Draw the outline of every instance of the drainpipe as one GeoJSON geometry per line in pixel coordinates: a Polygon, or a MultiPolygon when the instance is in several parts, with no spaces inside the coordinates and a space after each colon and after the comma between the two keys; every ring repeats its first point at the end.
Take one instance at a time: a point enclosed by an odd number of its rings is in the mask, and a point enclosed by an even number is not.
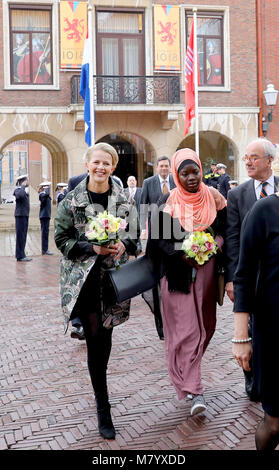
{"type": "Polygon", "coordinates": [[[262,125],[263,111],[262,107],[263,101],[262,71],[262,42],[261,19],[261,0],[256,0],[256,8],[257,30],[257,81],[258,85],[257,89],[258,93],[258,105],[260,109],[259,114],[258,131],[261,138],[263,136],[262,125]]]}

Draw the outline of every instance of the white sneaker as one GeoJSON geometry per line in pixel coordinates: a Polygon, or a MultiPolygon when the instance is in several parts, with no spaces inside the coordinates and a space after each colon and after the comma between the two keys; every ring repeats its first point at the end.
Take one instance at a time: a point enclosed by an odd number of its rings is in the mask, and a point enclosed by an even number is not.
{"type": "Polygon", "coordinates": [[[200,413],[206,410],[207,409],[203,395],[195,395],[192,400],[191,413],[192,416],[200,413]]]}

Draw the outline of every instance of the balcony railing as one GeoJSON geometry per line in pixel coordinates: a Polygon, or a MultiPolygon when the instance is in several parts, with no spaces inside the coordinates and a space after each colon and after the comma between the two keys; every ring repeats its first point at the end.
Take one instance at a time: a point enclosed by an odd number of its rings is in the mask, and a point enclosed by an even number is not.
{"type": "MultiPolygon", "coordinates": [[[[98,104],[116,104],[120,105],[125,104],[176,104],[180,103],[180,80],[178,76],[106,76],[94,76],[93,82],[94,92],[94,102],[98,104]]],[[[71,78],[71,104],[83,103],[83,98],[79,95],[80,75],[73,75],[71,78]]]]}

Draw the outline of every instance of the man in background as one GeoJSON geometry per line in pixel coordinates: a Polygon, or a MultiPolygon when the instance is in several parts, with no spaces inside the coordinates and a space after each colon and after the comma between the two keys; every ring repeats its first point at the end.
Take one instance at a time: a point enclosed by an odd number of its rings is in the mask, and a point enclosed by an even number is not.
{"type": "MultiPolygon", "coordinates": [[[[257,200],[274,193],[279,182],[279,178],[273,175],[271,166],[276,155],[275,148],[271,142],[266,139],[260,138],[253,141],[247,146],[245,154],[242,160],[244,161],[248,175],[251,178],[228,192],[227,207],[227,220],[225,250],[226,248],[226,291],[231,301],[234,302],[233,278],[238,262],[240,247],[240,237],[241,227],[245,217],[248,212],[257,200]]],[[[258,397],[253,385],[253,373],[251,369],[251,372],[244,371],[246,393],[252,401],[257,401],[258,397]]],[[[250,321],[249,330],[249,335],[252,336],[252,325],[250,321]]]]}
{"type": "Polygon", "coordinates": [[[50,190],[51,182],[48,181],[40,183],[38,191],[39,192],[40,210],[39,215],[41,227],[41,243],[42,255],[53,255],[53,253],[48,250],[49,238],[49,228],[51,216],[51,203],[50,190]]]}
{"type": "MultiPolygon", "coordinates": [[[[127,182],[127,188],[124,189],[124,191],[128,200],[130,204],[134,205],[136,208],[139,219],[140,219],[140,206],[142,190],[141,188],[137,187],[137,182],[136,177],[132,175],[128,177],[127,182]]],[[[142,250],[142,246],[140,238],[137,245],[137,254],[139,254],[142,250]]]]}
{"type": "Polygon", "coordinates": [[[217,166],[216,162],[212,162],[210,167],[211,169],[207,172],[204,174],[203,181],[207,186],[211,186],[217,189],[217,186],[220,175],[219,174],[217,171],[217,166]]]}
{"type": "Polygon", "coordinates": [[[219,163],[218,165],[217,163],[217,171],[219,174],[220,175],[218,181],[217,188],[222,195],[227,199],[227,195],[229,190],[231,189],[230,187],[229,180],[230,182],[230,177],[226,172],[227,167],[223,163],[219,163]]]}

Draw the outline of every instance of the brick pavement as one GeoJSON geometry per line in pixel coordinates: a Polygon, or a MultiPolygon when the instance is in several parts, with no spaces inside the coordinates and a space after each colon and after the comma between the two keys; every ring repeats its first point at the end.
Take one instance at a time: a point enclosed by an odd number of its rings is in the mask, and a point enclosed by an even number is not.
{"type": "Polygon", "coordinates": [[[86,348],[84,342],[71,339],[68,333],[64,337],[60,305],[58,281],[59,273],[59,255],[49,257],[35,256],[31,263],[17,263],[13,257],[5,256],[0,258],[1,268],[0,293],[1,297],[0,336],[0,449],[17,449],[124,450],[245,450],[254,449],[254,433],[256,425],[262,415],[261,405],[250,402],[245,396],[243,374],[231,357],[231,343],[233,318],[229,301],[218,311],[217,331],[203,359],[203,379],[208,409],[204,415],[190,417],[190,401],[178,401],[166,370],[163,342],[157,338],[152,315],[140,296],[133,300],[131,317],[128,322],[115,329],[113,336],[113,347],[108,374],[113,416],[117,432],[116,441],[104,441],[97,432],[96,410],[86,364],[86,348]]]}

